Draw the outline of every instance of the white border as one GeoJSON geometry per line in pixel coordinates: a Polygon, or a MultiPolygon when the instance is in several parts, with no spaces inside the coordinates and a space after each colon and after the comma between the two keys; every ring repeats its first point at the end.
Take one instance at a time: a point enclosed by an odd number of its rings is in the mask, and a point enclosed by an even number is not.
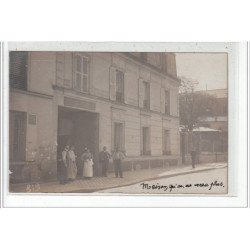
{"type": "Polygon", "coordinates": [[[3,203],[4,207],[246,207],[248,202],[247,197],[247,91],[247,43],[141,43],[105,42],[91,43],[93,42],[38,42],[34,43],[30,42],[20,43],[3,43],[3,68],[2,101],[3,105],[2,134],[2,148],[3,184],[2,188],[3,192],[3,203]],[[229,192],[227,196],[167,195],[164,196],[160,195],[91,195],[87,194],[75,195],[34,195],[8,194],[8,158],[8,68],[8,50],[47,51],[62,51],[66,50],[77,51],[121,51],[125,52],[130,51],[174,52],[228,52],[228,62],[229,72],[228,76],[229,98],[229,192]]]}

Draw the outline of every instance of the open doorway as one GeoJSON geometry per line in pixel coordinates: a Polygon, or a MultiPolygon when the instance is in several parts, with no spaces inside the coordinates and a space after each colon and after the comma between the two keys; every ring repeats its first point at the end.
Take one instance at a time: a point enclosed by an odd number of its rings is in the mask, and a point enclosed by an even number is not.
{"type": "Polygon", "coordinates": [[[94,166],[94,175],[97,176],[98,174],[98,165],[99,143],[99,114],[91,112],[68,108],[58,106],[58,134],[57,139],[58,145],[57,149],[58,157],[58,175],[60,175],[60,168],[59,164],[62,164],[62,152],[66,144],[67,145],[75,145],[75,153],[77,156],[76,162],[78,171],[77,172],[77,176],[82,176],[83,167],[83,163],[81,161],[81,156],[85,147],[87,147],[93,155],[94,166]]]}

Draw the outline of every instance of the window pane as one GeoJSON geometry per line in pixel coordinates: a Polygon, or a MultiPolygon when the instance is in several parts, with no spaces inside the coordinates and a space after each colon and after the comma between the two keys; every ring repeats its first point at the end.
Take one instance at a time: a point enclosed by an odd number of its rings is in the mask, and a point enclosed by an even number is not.
{"type": "Polygon", "coordinates": [[[26,153],[25,149],[26,139],[26,113],[22,112],[15,112],[11,111],[10,114],[10,125],[9,123],[10,132],[9,137],[10,135],[10,142],[9,146],[10,150],[9,154],[11,162],[12,161],[24,161],[26,153]]]}
{"type": "Polygon", "coordinates": [[[116,72],[116,100],[119,101],[123,102],[124,100],[124,73],[118,70],[116,72]]]}
{"type": "Polygon", "coordinates": [[[143,101],[143,105],[145,109],[149,109],[150,103],[150,86],[148,82],[144,82],[144,91],[143,96],[144,100],[143,101]]]}
{"type": "Polygon", "coordinates": [[[77,73],[76,74],[76,80],[75,87],[77,90],[81,90],[81,74],[77,73]]]}
{"type": "Polygon", "coordinates": [[[88,62],[87,58],[83,57],[82,60],[83,58],[82,63],[83,66],[82,71],[84,74],[88,74],[88,62]]]}
{"type": "Polygon", "coordinates": [[[117,70],[116,75],[117,88],[117,92],[122,93],[123,93],[124,85],[124,76],[123,72],[117,70]]]}
{"type": "Polygon", "coordinates": [[[166,114],[170,114],[170,92],[169,91],[165,91],[165,112],[166,114]]]}
{"type": "Polygon", "coordinates": [[[76,56],[76,70],[79,72],[81,72],[81,56],[76,56]]]}
{"type": "Polygon", "coordinates": [[[82,79],[83,80],[82,85],[83,92],[87,92],[88,88],[87,77],[85,76],[83,76],[82,79]]]}

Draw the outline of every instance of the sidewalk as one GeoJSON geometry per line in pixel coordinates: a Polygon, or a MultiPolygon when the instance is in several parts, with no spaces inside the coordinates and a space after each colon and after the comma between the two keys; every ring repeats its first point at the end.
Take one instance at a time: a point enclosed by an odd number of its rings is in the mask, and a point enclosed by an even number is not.
{"type": "Polygon", "coordinates": [[[84,179],[80,179],[64,185],[61,185],[57,182],[43,183],[32,186],[28,184],[10,184],[10,192],[15,193],[25,193],[29,192],[34,193],[89,193],[110,188],[117,187],[125,186],[135,184],[139,182],[181,175],[211,170],[221,168],[227,167],[227,163],[210,163],[197,165],[195,169],[190,166],[179,166],[164,168],[160,168],[148,169],[132,171],[124,171],[124,178],[115,178],[113,173],[109,173],[109,177],[94,177],[90,180],[84,179]]]}

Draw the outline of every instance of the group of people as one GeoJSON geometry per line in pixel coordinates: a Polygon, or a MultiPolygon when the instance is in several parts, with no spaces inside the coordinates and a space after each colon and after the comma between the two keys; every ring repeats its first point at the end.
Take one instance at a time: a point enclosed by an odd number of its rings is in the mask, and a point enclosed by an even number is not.
{"type": "MultiPolygon", "coordinates": [[[[60,184],[65,184],[72,181],[76,179],[77,174],[76,155],[74,151],[75,150],[74,146],[66,145],[62,153],[62,162],[60,180],[60,184]]],[[[115,177],[118,178],[118,176],[123,179],[122,165],[122,161],[125,157],[124,153],[121,152],[118,147],[116,148],[112,155],[108,151],[105,145],[99,155],[99,161],[101,166],[102,172],[102,177],[107,177],[107,173],[110,161],[113,160],[114,165],[115,177]]],[[[94,163],[93,161],[93,157],[89,149],[85,148],[81,156],[81,161],[83,165],[83,169],[82,176],[84,178],[93,178],[93,167],[94,163]]]]}
{"type": "MultiPolygon", "coordinates": [[[[65,184],[72,181],[76,179],[77,173],[76,157],[74,150],[75,150],[74,146],[72,146],[66,145],[63,151],[62,152],[62,162],[61,169],[60,182],[61,184],[65,184]]],[[[83,177],[90,178],[93,176],[93,158],[88,148],[85,148],[81,157],[81,160],[83,164],[83,177]]]]}

